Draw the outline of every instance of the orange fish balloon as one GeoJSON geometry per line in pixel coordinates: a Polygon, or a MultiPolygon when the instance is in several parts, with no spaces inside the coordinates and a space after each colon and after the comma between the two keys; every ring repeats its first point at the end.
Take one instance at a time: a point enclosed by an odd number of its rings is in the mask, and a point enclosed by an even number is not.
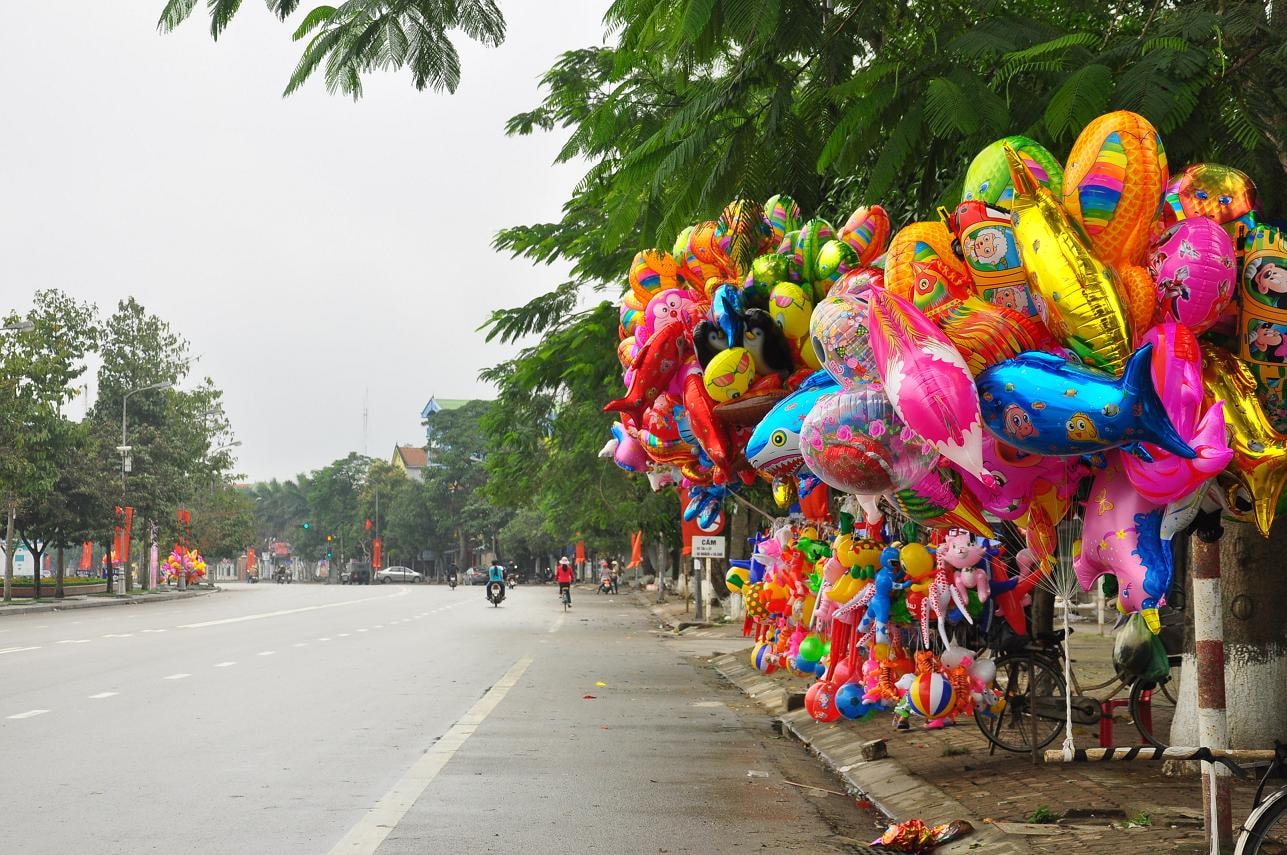
{"type": "Polygon", "coordinates": [[[951,269],[968,278],[968,272],[964,264],[955,254],[953,248],[954,237],[943,222],[913,222],[897,232],[890,243],[885,256],[885,286],[901,295],[912,292],[915,274],[911,265],[913,261],[928,261],[939,258],[951,269]]]}
{"type": "Polygon", "coordinates": [[[1007,146],[1005,150],[1015,188],[1012,213],[1015,236],[1032,291],[1041,301],[1046,324],[1057,340],[1089,366],[1120,376],[1132,352],[1133,328],[1114,273],[1093,254],[1085,232],[1047,189],[1041,186],[1021,157],[1007,146]]]}
{"type": "Polygon", "coordinates": [[[1136,332],[1142,334],[1150,322],[1154,303],[1146,273],[1141,268],[1169,180],[1167,160],[1159,133],[1144,117],[1129,111],[1117,111],[1097,117],[1081,132],[1072,149],[1063,175],[1063,203],[1068,213],[1084,227],[1097,258],[1117,271],[1136,332]]]}
{"type": "Polygon", "coordinates": [[[1256,382],[1249,369],[1234,355],[1219,347],[1203,345],[1203,380],[1206,404],[1223,401],[1230,446],[1234,454],[1229,470],[1250,494],[1253,503],[1255,523],[1261,534],[1267,537],[1273,522],[1279,498],[1287,481],[1287,437],[1273,430],[1256,395],[1256,382]]]}

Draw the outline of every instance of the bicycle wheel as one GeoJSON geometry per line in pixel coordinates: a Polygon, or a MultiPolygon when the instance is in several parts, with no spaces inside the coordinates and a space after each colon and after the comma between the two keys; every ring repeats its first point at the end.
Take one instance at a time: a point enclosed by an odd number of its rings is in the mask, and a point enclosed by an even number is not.
{"type": "Polygon", "coordinates": [[[1237,844],[1236,855],[1284,855],[1287,851],[1287,790],[1283,790],[1271,796],[1258,810],[1254,822],[1244,828],[1237,844]]]}
{"type": "Polygon", "coordinates": [[[1137,730],[1145,741],[1152,746],[1163,749],[1170,746],[1170,732],[1178,702],[1180,682],[1181,662],[1180,657],[1171,657],[1169,675],[1159,681],[1137,680],[1132,684],[1129,703],[1130,714],[1137,730]]]}
{"type": "Polygon", "coordinates": [[[1023,653],[999,658],[993,688],[1004,703],[1003,709],[993,713],[976,710],[974,716],[980,731],[996,747],[1012,752],[1025,753],[1043,748],[1055,739],[1063,728],[1066,688],[1063,678],[1055,663],[1040,657],[1023,653]]]}

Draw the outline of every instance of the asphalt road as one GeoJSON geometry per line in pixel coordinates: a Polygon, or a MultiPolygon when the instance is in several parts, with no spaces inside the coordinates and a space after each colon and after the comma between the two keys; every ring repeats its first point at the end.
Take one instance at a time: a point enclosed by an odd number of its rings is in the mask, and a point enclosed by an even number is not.
{"type": "Polygon", "coordinates": [[[444,853],[846,851],[836,833],[870,838],[870,822],[847,798],[784,784],[783,779],[836,789],[797,748],[773,737],[765,717],[690,659],[682,646],[657,640],[649,612],[624,600],[581,591],[565,616],[552,587],[519,587],[498,610],[485,603],[481,587],[392,586],[340,587],[259,584],[169,603],[0,618],[0,853],[444,853]]]}

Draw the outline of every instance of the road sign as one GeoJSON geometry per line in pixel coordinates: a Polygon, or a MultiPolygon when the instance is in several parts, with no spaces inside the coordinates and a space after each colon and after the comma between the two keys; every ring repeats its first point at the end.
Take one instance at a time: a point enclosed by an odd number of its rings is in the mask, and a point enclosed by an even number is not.
{"type": "Polygon", "coordinates": [[[691,558],[723,558],[726,554],[727,537],[721,536],[699,536],[692,537],[691,546],[691,558]]]}

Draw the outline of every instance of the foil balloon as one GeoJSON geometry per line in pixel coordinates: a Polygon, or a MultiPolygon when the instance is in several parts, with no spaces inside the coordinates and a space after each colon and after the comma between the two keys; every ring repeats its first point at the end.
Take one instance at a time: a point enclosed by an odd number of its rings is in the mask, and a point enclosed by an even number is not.
{"type": "Polygon", "coordinates": [[[635,294],[631,292],[623,295],[619,318],[620,318],[619,336],[623,339],[629,338],[633,339],[637,329],[643,320],[645,303],[639,300],[635,294]]]}
{"type": "Polygon", "coordinates": [[[898,277],[901,287],[911,286],[908,294],[891,285],[886,291],[908,300],[943,332],[964,358],[971,373],[976,374],[991,365],[1029,350],[1054,350],[1058,345],[1039,321],[1015,311],[988,303],[974,294],[967,278],[938,258],[927,261],[911,261],[914,278],[898,277]]]}
{"type": "Polygon", "coordinates": [[[642,304],[646,304],[656,292],[679,287],[679,265],[671,254],[663,250],[653,248],[637,253],[631,263],[628,276],[629,285],[633,294],[642,304]]]}
{"type": "Polygon", "coordinates": [[[1047,326],[1057,339],[1087,365],[1119,375],[1132,351],[1133,327],[1118,288],[1117,276],[1094,256],[1083,231],[1048,190],[1043,188],[1016,152],[1007,150],[1016,190],[1013,202],[1012,218],[1022,260],[1034,293],[1042,300],[1047,326]]]}
{"type": "Polygon", "coordinates": [[[805,465],[826,484],[844,492],[860,494],[876,494],[913,485],[923,479],[935,465],[939,455],[899,419],[888,399],[876,383],[822,397],[802,423],[800,441],[805,465]]]}
{"type": "Polygon", "coordinates": [[[828,297],[840,297],[845,296],[864,297],[872,288],[884,288],[884,271],[870,266],[852,270],[842,276],[832,287],[828,293],[828,297]]]}
{"type": "Polygon", "coordinates": [[[745,348],[735,347],[718,353],[709,363],[704,372],[704,387],[711,400],[717,403],[734,400],[746,394],[755,378],[754,366],[750,353],[745,348]]]}
{"type": "Polygon", "coordinates": [[[994,489],[979,491],[978,496],[985,510],[1002,520],[1013,521],[1027,513],[1035,495],[1050,485],[1058,486],[1066,497],[1070,497],[1083,473],[1082,465],[1074,458],[1049,456],[1022,451],[1006,443],[990,433],[984,436],[983,452],[985,467],[993,477],[995,485],[994,489]]]}
{"type": "Polygon", "coordinates": [[[914,288],[912,280],[916,275],[911,263],[915,261],[923,262],[940,259],[956,272],[968,277],[968,271],[953,250],[954,237],[942,221],[930,222],[914,222],[898,231],[891,242],[885,257],[884,269],[886,287],[900,294],[910,293],[914,288]]]}
{"type": "Polygon", "coordinates": [[[737,454],[728,427],[714,415],[714,403],[706,392],[700,375],[692,374],[686,378],[684,388],[684,406],[686,422],[693,437],[715,467],[712,476],[718,483],[727,483],[737,459],[737,454]]]}
{"type": "Polygon", "coordinates": [[[830,290],[831,286],[845,273],[860,266],[859,255],[849,245],[837,239],[832,239],[824,244],[819,253],[817,264],[817,278],[814,283],[816,295],[820,297],[830,290]]]}
{"type": "Polygon", "coordinates": [[[1029,352],[989,368],[976,378],[984,419],[989,429],[1001,440],[1020,449],[1037,454],[1070,455],[1093,453],[1129,444],[1150,442],[1178,456],[1191,459],[1197,454],[1177,432],[1154,385],[1150,365],[1153,346],[1145,344],[1130,359],[1120,379],[1048,353],[1029,352]]]}
{"type": "Polygon", "coordinates": [[[813,302],[809,294],[800,286],[793,283],[780,283],[774,287],[770,295],[769,314],[788,339],[798,339],[808,334],[810,317],[813,309],[813,302]]]}
{"type": "Polygon", "coordinates": [[[1217,322],[1233,297],[1236,278],[1236,259],[1232,238],[1213,221],[1203,218],[1182,220],[1168,229],[1151,245],[1148,257],[1148,271],[1154,285],[1157,304],[1155,315],[1156,321],[1175,321],[1183,324],[1197,334],[1204,332],[1217,322]]]}
{"type": "MultiPolygon", "coordinates": [[[[835,230],[826,220],[815,218],[804,223],[797,234],[793,249],[794,264],[799,269],[804,283],[812,290],[814,281],[824,278],[819,269],[820,251],[826,243],[835,238],[835,230]]],[[[815,289],[810,292],[811,301],[822,296],[815,289]]]]}
{"type": "Polygon", "coordinates": [[[713,279],[720,280],[731,278],[735,275],[735,270],[731,261],[725,253],[718,234],[718,224],[712,220],[695,225],[688,238],[686,265],[700,277],[701,293],[705,293],[704,285],[713,279]]]}
{"type": "Polygon", "coordinates": [[[1241,223],[1245,227],[1254,226],[1254,217],[1257,206],[1257,192],[1255,184],[1247,174],[1235,168],[1213,163],[1197,163],[1185,167],[1166,187],[1163,220],[1167,225],[1175,221],[1191,218],[1205,218],[1227,228],[1241,223]]]}
{"type": "Polygon", "coordinates": [[[716,226],[716,236],[719,240],[725,258],[729,259],[739,279],[745,276],[753,259],[766,249],[771,235],[771,228],[759,203],[751,200],[742,199],[730,202],[723,210],[716,226]]]}
{"type": "Polygon", "coordinates": [[[991,478],[984,473],[982,459],[982,420],[976,387],[964,359],[942,332],[909,302],[887,291],[872,291],[869,300],[869,329],[872,351],[888,397],[902,421],[968,474],[987,483],[991,478]]]}
{"type": "Polygon", "coordinates": [[[839,296],[826,298],[815,309],[810,320],[810,339],[813,350],[821,365],[842,388],[851,388],[855,383],[873,380],[876,375],[876,366],[871,350],[866,323],[867,303],[865,297],[839,296]]]}
{"type": "Polygon", "coordinates": [[[729,345],[737,346],[742,344],[744,305],[743,307],[741,287],[729,284],[721,284],[714,291],[712,295],[711,315],[714,322],[724,334],[725,338],[729,345]]]}
{"type": "Polygon", "coordinates": [[[1151,374],[1166,411],[1179,436],[1197,452],[1196,457],[1187,459],[1146,443],[1144,448],[1150,458],[1147,462],[1132,456],[1122,457],[1122,466],[1132,485],[1141,496],[1154,504],[1165,505],[1185,497],[1226,468],[1234,454],[1227,444],[1222,402],[1218,401],[1204,411],[1202,398],[1201,355],[1197,339],[1187,327],[1167,322],[1149,330],[1142,342],[1152,345],[1151,374]]]}
{"type": "Polygon", "coordinates": [[[948,465],[939,465],[924,478],[910,487],[894,491],[890,496],[902,512],[914,521],[931,528],[961,528],[986,537],[995,536],[984,516],[984,510],[978,498],[970,491],[965,489],[962,476],[948,465]]]}
{"type": "Polygon", "coordinates": [[[643,319],[635,331],[636,339],[642,345],[659,330],[670,324],[686,324],[691,308],[694,304],[690,293],[681,289],[669,289],[654,294],[645,305],[643,319]]]}
{"type": "Polygon", "coordinates": [[[1241,340],[1239,354],[1260,384],[1262,403],[1271,423],[1280,433],[1287,429],[1287,404],[1284,400],[1284,380],[1287,376],[1287,238],[1277,228],[1259,226],[1250,233],[1244,244],[1245,257],[1239,290],[1238,333],[1241,340]]]}
{"type": "Polygon", "coordinates": [[[665,388],[680,367],[686,351],[684,324],[674,323],[663,327],[644,344],[635,360],[633,376],[626,395],[605,405],[604,411],[615,411],[632,416],[637,421],[641,418],[642,412],[665,388]]]}
{"type": "Polygon", "coordinates": [[[682,438],[679,431],[678,421],[682,413],[682,400],[677,396],[668,392],[662,394],[644,411],[643,418],[638,434],[638,439],[650,459],[658,463],[682,464],[691,461],[696,455],[695,448],[682,438]]]}
{"type": "Polygon", "coordinates": [[[1257,398],[1255,378],[1239,359],[1221,348],[1208,345],[1203,347],[1203,381],[1207,402],[1223,401],[1230,446],[1235,453],[1229,470],[1251,496],[1255,523],[1261,534],[1267,537],[1273,523],[1280,495],[1287,480],[1287,437],[1274,430],[1257,398]]]}
{"type": "Polygon", "coordinates": [[[1064,174],[1063,203],[1070,215],[1084,227],[1097,258],[1118,271],[1123,295],[1136,332],[1145,330],[1153,314],[1154,298],[1150,281],[1138,267],[1143,261],[1161,200],[1169,179],[1167,161],[1161,139],[1154,127],[1140,115],[1127,111],[1115,111],[1096,118],[1080,133],[1069,156],[1064,174]]]}
{"type": "Polygon", "coordinates": [[[988,206],[983,201],[964,201],[946,219],[947,225],[956,237],[960,256],[968,269],[976,294],[989,303],[1032,317],[1040,317],[1041,309],[1029,290],[1026,272],[1023,268],[1009,212],[988,206]]]}
{"type": "Polygon", "coordinates": [[[891,232],[891,224],[889,216],[880,205],[858,207],[838,231],[838,238],[857,253],[860,265],[868,266],[884,253],[888,244],[891,232]]]}
{"type": "Polygon", "coordinates": [[[1164,548],[1160,534],[1164,508],[1141,497],[1131,484],[1121,465],[1121,452],[1108,453],[1108,463],[1093,479],[1085,510],[1081,552],[1073,560],[1074,571],[1083,590],[1089,590],[1099,576],[1110,573],[1118,578],[1118,605],[1124,613],[1140,612],[1151,630],[1156,633],[1161,629],[1157,609],[1163,603],[1171,584],[1172,568],[1171,550],[1164,548]]]}
{"type": "Polygon", "coordinates": [[[746,457],[752,467],[773,477],[784,477],[795,475],[804,464],[801,448],[800,436],[804,419],[822,397],[837,392],[840,388],[826,371],[818,371],[805,380],[794,392],[779,401],[756,426],[746,446],[746,457]]]}
{"type": "Polygon", "coordinates": [[[620,468],[628,472],[637,473],[647,471],[649,460],[644,448],[622,423],[614,422],[611,428],[612,437],[599,453],[599,457],[604,458],[611,457],[620,468]]]}
{"type": "Polygon", "coordinates": [[[770,244],[781,244],[787,233],[799,230],[802,219],[801,211],[798,204],[790,197],[779,193],[767,200],[764,206],[764,214],[770,230],[770,244]]]}
{"type": "Polygon", "coordinates": [[[1057,159],[1039,143],[1025,136],[1013,135],[996,141],[984,148],[973,160],[967,170],[963,190],[963,201],[979,201],[989,205],[999,204],[1008,207],[1014,195],[1014,186],[1004,150],[1007,146],[1019,155],[1037,181],[1048,190],[1057,195],[1062,192],[1063,170],[1057,159]]]}

